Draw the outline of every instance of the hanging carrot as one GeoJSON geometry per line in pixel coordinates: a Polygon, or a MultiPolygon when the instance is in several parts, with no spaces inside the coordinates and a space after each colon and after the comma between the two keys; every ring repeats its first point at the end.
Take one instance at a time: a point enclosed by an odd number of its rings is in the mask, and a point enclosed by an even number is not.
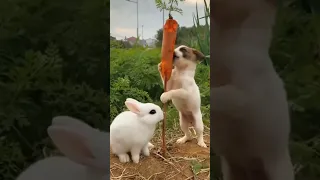
{"type": "Polygon", "coordinates": [[[177,21],[174,20],[170,14],[169,15],[169,19],[167,19],[165,24],[163,28],[163,33],[162,50],[161,55],[162,53],[161,66],[161,73],[163,78],[169,80],[171,76],[172,68],[173,55],[176,38],[177,31],[178,27],[178,25],[177,21]]]}
{"type": "MultiPolygon", "coordinates": [[[[165,24],[163,28],[163,33],[162,50],[161,52],[162,56],[161,63],[161,75],[164,80],[164,90],[166,93],[167,89],[167,83],[171,76],[173,59],[174,48],[175,44],[178,26],[178,23],[172,17],[170,13],[169,15],[169,19],[167,19],[165,24]]],[[[164,157],[166,152],[165,133],[166,113],[166,111],[167,103],[165,103],[163,107],[164,117],[162,128],[162,145],[163,155],[164,157]]]]}

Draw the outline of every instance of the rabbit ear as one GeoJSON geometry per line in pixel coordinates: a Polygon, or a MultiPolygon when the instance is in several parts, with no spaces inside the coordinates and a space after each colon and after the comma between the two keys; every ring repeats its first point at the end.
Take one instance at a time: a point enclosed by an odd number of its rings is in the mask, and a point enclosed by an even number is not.
{"type": "Polygon", "coordinates": [[[93,131],[98,131],[98,130],[93,128],[87,124],[80,120],[69,116],[57,116],[52,119],[52,125],[57,125],[67,127],[79,129],[79,131],[80,131],[84,132],[89,133],[93,131]]]}
{"type": "Polygon", "coordinates": [[[55,126],[49,126],[47,130],[48,133],[53,142],[62,153],[73,161],[80,164],[97,169],[102,169],[106,168],[101,166],[103,165],[99,163],[95,160],[96,158],[93,153],[90,145],[88,139],[89,137],[84,136],[83,134],[78,132],[77,130],[68,128],[69,127],[55,126]]]}
{"type": "Polygon", "coordinates": [[[134,102],[138,104],[144,104],[140,102],[139,101],[132,98],[127,98],[126,101],[134,102]]]}
{"type": "Polygon", "coordinates": [[[55,125],[71,126],[75,126],[88,129],[93,129],[90,126],[78,119],[68,116],[57,116],[52,119],[52,124],[55,125]]]}
{"type": "Polygon", "coordinates": [[[128,109],[132,112],[136,114],[140,114],[141,113],[140,104],[141,103],[137,102],[129,100],[130,101],[126,101],[125,104],[128,109]]]}

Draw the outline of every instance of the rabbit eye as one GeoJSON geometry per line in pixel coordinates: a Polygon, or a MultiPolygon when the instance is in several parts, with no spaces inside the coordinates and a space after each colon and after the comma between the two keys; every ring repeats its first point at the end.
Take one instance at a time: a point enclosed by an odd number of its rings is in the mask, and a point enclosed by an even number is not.
{"type": "Polygon", "coordinates": [[[155,114],[157,112],[153,109],[148,113],[151,114],[155,114]]]}

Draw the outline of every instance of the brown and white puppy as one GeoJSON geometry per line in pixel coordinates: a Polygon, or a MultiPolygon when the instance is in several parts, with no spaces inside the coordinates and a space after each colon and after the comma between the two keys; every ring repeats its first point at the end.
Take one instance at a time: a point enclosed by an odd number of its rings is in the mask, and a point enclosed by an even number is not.
{"type": "MultiPolygon", "coordinates": [[[[202,114],[200,109],[201,105],[201,101],[199,88],[196,83],[194,78],[197,65],[204,57],[202,53],[192,48],[183,45],[178,47],[174,51],[173,68],[171,77],[167,83],[167,91],[162,94],[160,98],[163,103],[165,103],[171,99],[174,105],[179,112],[179,120],[181,129],[185,135],[181,138],[177,140],[177,143],[184,143],[192,138],[189,129],[190,126],[193,126],[196,132],[197,136],[198,145],[202,147],[207,147],[204,141],[203,136],[203,132],[204,128],[202,118],[202,114]]],[[[161,73],[161,63],[159,63],[158,68],[161,73]]]]}
{"type": "Polygon", "coordinates": [[[276,12],[275,3],[271,0],[211,0],[212,14],[211,23],[214,27],[211,32],[211,81],[211,123],[212,127],[211,131],[212,149],[221,157],[224,180],[293,180],[294,176],[288,146],[290,127],[289,111],[283,82],[277,74],[270,59],[268,52],[272,35],[272,28],[276,12]]]}

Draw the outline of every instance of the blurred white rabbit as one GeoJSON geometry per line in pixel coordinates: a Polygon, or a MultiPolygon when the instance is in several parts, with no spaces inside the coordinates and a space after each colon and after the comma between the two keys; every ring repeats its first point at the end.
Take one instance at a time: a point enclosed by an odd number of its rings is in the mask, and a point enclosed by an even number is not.
{"type": "Polygon", "coordinates": [[[163,112],[159,106],[152,103],[142,103],[136,100],[131,98],[126,98],[125,104],[130,111],[126,111],[119,114],[113,121],[110,127],[110,144],[112,152],[117,155],[121,163],[129,162],[130,158],[127,152],[130,152],[134,163],[139,163],[140,153],[142,152],[144,156],[149,156],[150,153],[148,148],[153,147],[153,145],[149,142],[153,136],[156,126],[156,124],[164,118],[163,112]]]}
{"type": "Polygon", "coordinates": [[[66,116],[60,116],[53,118],[52,125],[48,127],[47,132],[54,143],[58,148],[66,157],[58,156],[46,158],[33,164],[18,176],[17,180],[107,180],[110,172],[109,165],[109,147],[108,143],[109,137],[109,133],[100,131],[91,127],[83,122],[74,118],[66,116]]]}

